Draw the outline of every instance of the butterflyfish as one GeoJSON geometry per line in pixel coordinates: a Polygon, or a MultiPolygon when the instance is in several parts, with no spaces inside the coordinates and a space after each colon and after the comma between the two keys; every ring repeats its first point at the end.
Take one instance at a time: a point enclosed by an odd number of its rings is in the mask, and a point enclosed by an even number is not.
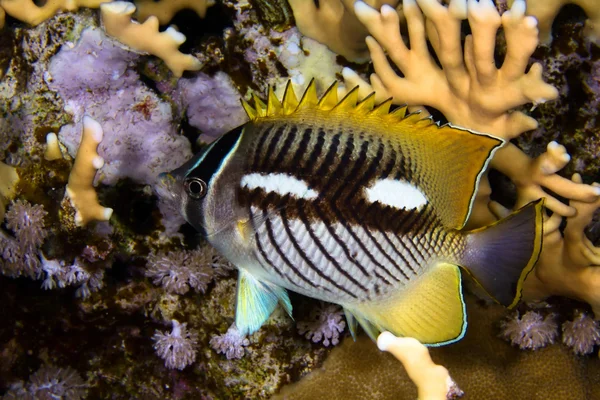
{"type": "Polygon", "coordinates": [[[520,299],[523,281],[538,259],[542,244],[542,199],[530,204],[490,226],[470,231],[463,230],[470,215],[480,179],[494,153],[505,143],[500,138],[447,124],[442,126],[400,107],[390,112],[391,99],[376,106],[373,94],[360,102],[357,88],[338,101],[336,83],[319,99],[314,82],[310,84],[299,101],[289,82],[281,101],[270,89],[266,103],[255,96],[252,105],[242,102],[251,121],[221,136],[181,167],[162,176],[186,220],[199,231],[225,257],[239,269],[235,322],[242,335],[256,332],[279,304],[291,315],[292,308],[287,290],[343,306],[353,337],[359,324],[374,339],[380,331],[389,331],[395,335],[413,337],[428,345],[443,345],[462,339],[467,325],[461,275],[466,273],[500,304],[513,308],[520,299]]]}

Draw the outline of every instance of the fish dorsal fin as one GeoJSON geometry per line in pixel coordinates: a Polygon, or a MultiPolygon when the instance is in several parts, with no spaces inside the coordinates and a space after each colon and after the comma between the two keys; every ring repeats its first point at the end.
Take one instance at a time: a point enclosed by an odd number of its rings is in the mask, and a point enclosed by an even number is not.
{"type": "Polygon", "coordinates": [[[431,267],[424,275],[404,289],[386,295],[385,299],[359,303],[355,305],[345,304],[344,306],[357,320],[374,341],[379,333],[386,330],[397,336],[412,337],[429,346],[437,346],[451,343],[460,340],[464,335],[467,326],[465,305],[462,295],[460,267],[452,264],[440,263],[431,267]]]}
{"type": "Polygon", "coordinates": [[[311,123],[321,121],[334,126],[354,128],[385,140],[393,145],[402,158],[403,167],[408,173],[409,182],[423,191],[443,224],[449,228],[462,229],[470,216],[480,179],[495,151],[505,143],[502,139],[447,124],[442,126],[435,123],[431,117],[425,118],[419,113],[407,113],[407,107],[399,107],[390,112],[391,98],[376,107],[373,93],[357,103],[358,91],[354,88],[339,102],[337,94],[337,82],[331,85],[319,101],[317,95],[316,82],[312,80],[298,103],[289,81],[282,102],[277,101],[274,92],[270,89],[267,106],[254,95],[254,108],[247,103],[243,103],[250,120],[258,122],[263,119],[284,119],[289,122],[311,123]]]}
{"type": "Polygon", "coordinates": [[[278,303],[282,305],[287,313],[291,316],[292,310],[291,302],[285,289],[271,283],[260,281],[244,269],[239,268],[238,285],[235,322],[238,329],[242,335],[247,335],[256,332],[264,323],[269,317],[275,309],[278,303]]]}

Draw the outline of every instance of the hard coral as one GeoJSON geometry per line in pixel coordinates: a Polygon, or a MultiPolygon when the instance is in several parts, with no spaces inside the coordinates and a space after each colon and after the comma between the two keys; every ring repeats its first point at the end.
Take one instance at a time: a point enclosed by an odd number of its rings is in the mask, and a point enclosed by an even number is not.
{"type": "Polygon", "coordinates": [[[298,332],[315,343],[323,342],[324,346],[335,345],[339,344],[339,337],[346,325],[343,312],[339,306],[332,304],[322,304],[317,308],[313,309],[310,314],[309,321],[302,321],[297,323],[298,332]]]}
{"type": "Polygon", "coordinates": [[[148,264],[145,275],[153,280],[154,284],[162,285],[168,293],[185,294],[191,289],[204,293],[209,283],[217,276],[226,274],[224,268],[227,264],[215,253],[213,249],[207,246],[202,247],[191,251],[164,252],[152,253],[148,258],[148,264]]]}
{"type": "Polygon", "coordinates": [[[544,316],[534,311],[529,311],[521,316],[517,313],[502,322],[501,329],[502,327],[501,337],[510,341],[513,345],[517,346],[521,349],[536,350],[546,346],[555,342],[558,335],[558,326],[552,313],[544,316]]]}
{"type": "Polygon", "coordinates": [[[185,36],[172,27],[163,32],[159,31],[158,19],[152,15],[142,25],[130,19],[136,8],[133,4],[122,1],[101,4],[102,20],[106,33],[132,49],[152,54],[163,60],[176,77],[180,77],[185,70],[196,71],[203,67],[198,59],[191,55],[181,53],[177,48],[186,41],[185,36]]]}
{"type": "Polygon", "coordinates": [[[181,370],[195,361],[196,357],[198,338],[196,333],[189,331],[186,327],[186,323],[180,323],[176,320],[172,320],[173,327],[172,332],[168,333],[158,331],[153,335],[154,347],[158,355],[165,360],[165,366],[170,369],[177,369],[181,370]]]}
{"type": "Polygon", "coordinates": [[[140,21],[144,21],[151,16],[155,16],[157,18],[161,25],[167,24],[174,16],[178,12],[185,9],[190,9],[196,12],[200,18],[205,18],[207,8],[214,5],[214,0],[140,0],[136,0],[135,4],[137,8],[136,16],[140,21]]]}
{"type": "Polygon", "coordinates": [[[104,3],[108,0],[48,0],[44,2],[42,6],[38,6],[33,0],[0,0],[0,9],[4,9],[8,15],[34,26],[39,24],[60,12],[67,11],[75,11],[80,7],[86,7],[95,8],[99,7],[101,3],[104,3]]]}
{"type": "MultiPolygon", "coordinates": [[[[353,8],[355,0],[322,0],[317,3],[304,0],[289,0],[292,8],[297,26],[301,33],[326,45],[333,51],[354,62],[366,62],[370,58],[364,41],[369,32],[356,16],[353,8]]],[[[366,0],[369,5],[378,9],[384,4],[397,5],[400,0],[366,0]]]]}

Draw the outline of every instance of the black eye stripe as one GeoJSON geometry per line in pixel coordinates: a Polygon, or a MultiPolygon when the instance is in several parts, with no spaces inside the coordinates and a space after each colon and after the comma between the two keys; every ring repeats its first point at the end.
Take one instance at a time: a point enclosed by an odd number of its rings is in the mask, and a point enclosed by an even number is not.
{"type": "Polygon", "coordinates": [[[205,156],[196,168],[192,169],[187,175],[187,178],[196,178],[200,179],[206,183],[209,183],[212,177],[219,168],[227,155],[238,141],[244,129],[245,125],[243,125],[227,133],[217,140],[211,148],[207,150],[207,152],[205,156]]]}

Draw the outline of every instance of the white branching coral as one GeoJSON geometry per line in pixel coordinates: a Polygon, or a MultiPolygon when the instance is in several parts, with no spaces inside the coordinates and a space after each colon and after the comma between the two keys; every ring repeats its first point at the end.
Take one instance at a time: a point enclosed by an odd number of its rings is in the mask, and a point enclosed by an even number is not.
{"type": "Polygon", "coordinates": [[[134,50],[148,53],[161,58],[176,77],[181,77],[185,70],[196,71],[202,67],[201,62],[194,56],[182,53],[178,50],[179,46],[185,42],[186,37],[171,26],[164,32],[159,32],[159,22],[156,16],[151,16],[142,24],[130,19],[137,8],[132,4],[121,0],[101,5],[102,22],[106,33],[130,48],[134,50]]]}
{"type": "Polygon", "coordinates": [[[448,371],[445,367],[435,364],[431,358],[428,349],[416,339],[407,337],[396,337],[389,332],[382,332],[377,339],[377,345],[380,350],[389,352],[403,364],[409,377],[416,384],[418,391],[418,399],[425,400],[441,400],[452,399],[460,397],[464,394],[449,375],[448,371]]]}
{"type": "MultiPolygon", "coordinates": [[[[538,20],[539,30],[539,35],[541,42],[547,44],[551,42],[552,38],[551,30],[553,22],[562,7],[568,4],[573,4],[581,7],[588,17],[585,27],[585,34],[590,40],[600,42],[600,5],[597,0],[527,0],[527,14],[533,16],[538,20]]],[[[509,6],[515,0],[508,0],[509,6]]]]}
{"type": "Polygon", "coordinates": [[[45,365],[30,376],[28,383],[20,382],[12,385],[2,399],[11,399],[30,400],[45,399],[55,399],[76,400],[85,398],[86,394],[87,385],[76,371],[70,367],[58,367],[45,365]]]}
{"type": "MultiPolygon", "coordinates": [[[[368,33],[363,24],[357,19],[353,7],[355,0],[321,0],[317,5],[314,1],[300,0],[288,0],[293,11],[296,25],[302,34],[328,46],[331,50],[353,62],[363,62],[368,61],[368,50],[365,44],[364,40],[368,33]]],[[[397,5],[400,0],[365,0],[368,4],[375,8],[379,8],[383,4],[397,5]]]]}
{"type": "Polygon", "coordinates": [[[84,116],[82,137],[66,188],[66,193],[76,211],[75,218],[75,223],[79,226],[84,226],[93,221],[108,221],[112,214],[113,210],[99,204],[96,192],[93,183],[97,170],[101,168],[104,164],[103,158],[98,155],[97,148],[103,137],[103,132],[102,128],[98,122],[88,116],[84,116]]]}
{"type": "Polygon", "coordinates": [[[165,252],[151,253],[148,258],[147,268],[145,272],[146,276],[152,279],[154,284],[163,286],[167,292],[181,295],[186,293],[191,289],[204,293],[212,280],[216,277],[225,274],[228,265],[210,246],[203,246],[197,249],[189,251],[185,250],[173,252],[165,252]]]}
{"type": "Polygon", "coordinates": [[[136,16],[140,21],[144,21],[151,16],[155,16],[162,25],[167,24],[175,15],[178,12],[185,9],[190,9],[196,12],[201,18],[205,17],[207,8],[214,5],[214,0],[162,0],[158,1],[154,0],[136,0],[135,4],[137,8],[136,16]]]}
{"type": "Polygon", "coordinates": [[[514,313],[501,323],[501,332],[500,336],[521,349],[536,350],[550,344],[554,343],[558,336],[558,327],[553,314],[549,314],[544,317],[540,313],[533,311],[529,311],[521,316],[517,313],[514,313]]]}
{"type": "Polygon", "coordinates": [[[177,369],[182,370],[187,366],[193,363],[196,359],[198,341],[198,337],[196,333],[188,330],[185,323],[180,323],[176,320],[172,320],[173,330],[169,333],[160,331],[156,331],[152,338],[154,342],[154,348],[156,352],[165,362],[165,366],[170,369],[177,369]]]}
{"type": "Polygon", "coordinates": [[[100,4],[112,0],[47,0],[39,6],[32,0],[0,0],[0,10],[3,8],[8,15],[34,26],[39,24],[60,12],[67,11],[75,11],[80,7],[98,8],[100,4]]]}
{"type": "Polygon", "coordinates": [[[345,328],[344,316],[341,308],[334,304],[322,304],[317,308],[313,309],[310,314],[308,321],[301,321],[297,323],[298,332],[315,343],[321,342],[326,346],[339,344],[339,335],[345,328]]]}

